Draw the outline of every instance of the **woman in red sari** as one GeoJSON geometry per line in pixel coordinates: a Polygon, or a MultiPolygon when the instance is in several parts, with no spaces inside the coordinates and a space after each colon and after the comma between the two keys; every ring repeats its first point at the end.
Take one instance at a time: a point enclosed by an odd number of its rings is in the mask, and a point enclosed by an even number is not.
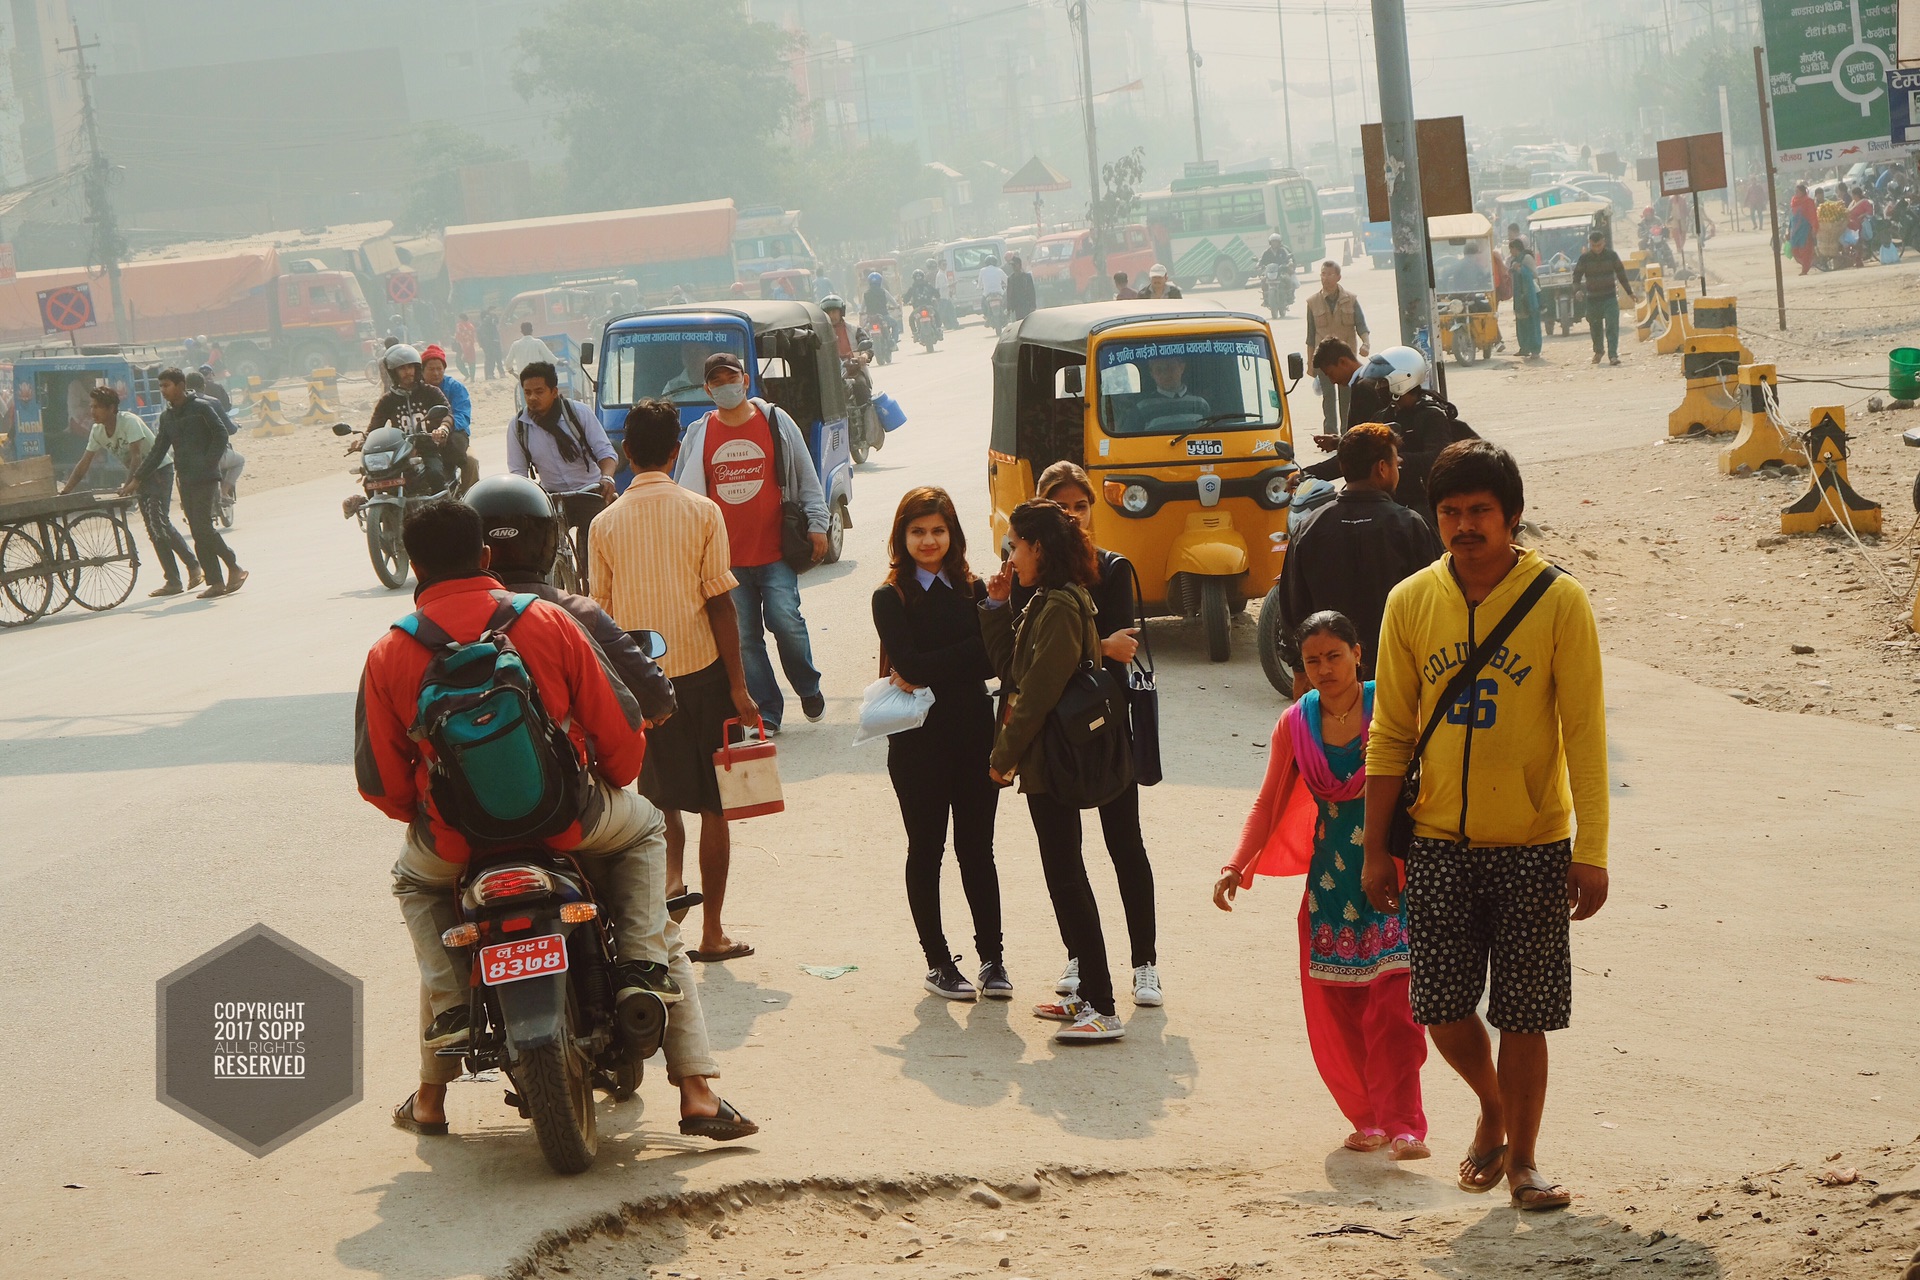
{"type": "Polygon", "coordinates": [[[1238,889],[1250,887],[1255,874],[1308,876],[1298,924],[1303,1000],[1310,1048],[1323,1080],[1354,1129],[1343,1145],[1362,1152],[1388,1147],[1390,1158],[1405,1161],[1429,1156],[1419,1074],[1426,1055],[1426,1036],[1412,1018],[1408,997],[1409,961],[1404,914],[1375,911],[1360,888],[1365,802],[1364,752],[1371,717],[1373,685],[1358,678],[1361,649],[1352,621],[1328,610],[1309,617],[1298,630],[1302,664],[1313,688],[1283,713],[1273,732],[1266,778],[1233,857],[1214,888],[1215,905],[1228,912],[1238,889]]]}
{"type": "Polygon", "coordinates": [[[1810,272],[1814,259],[1818,209],[1804,181],[1797,183],[1789,205],[1788,243],[1794,259],[1799,263],[1803,277],[1810,272]]]}

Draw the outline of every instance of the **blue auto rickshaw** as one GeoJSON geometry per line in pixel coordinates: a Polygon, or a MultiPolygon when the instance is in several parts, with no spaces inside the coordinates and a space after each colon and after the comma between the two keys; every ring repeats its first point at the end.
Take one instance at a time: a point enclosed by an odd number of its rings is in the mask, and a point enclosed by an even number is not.
{"type": "MultiPolygon", "coordinates": [[[[848,397],[837,346],[825,314],[810,301],[741,299],[730,303],[664,306],[608,320],[598,349],[583,343],[581,367],[597,369],[595,405],[609,438],[619,447],[627,411],[638,401],[658,396],[678,405],[683,430],[715,407],[705,392],[703,368],[708,355],[726,351],[740,357],[749,372],[750,394],[784,408],[801,429],[829,508],[827,563],[840,559],[845,530],[852,525],[850,510],[853,466],[848,435],[848,397]]],[[[623,489],[631,474],[623,467],[616,481],[623,489]]]]}
{"type": "MultiPolygon", "coordinates": [[[[52,457],[57,473],[66,474],[84,452],[92,427],[90,393],[98,385],[112,385],[120,394],[122,410],[135,413],[152,426],[164,407],[157,382],[162,363],[158,353],[148,348],[86,348],[36,352],[14,357],[11,380],[13,423],[0,431],[10,441],[1,460],[20,460],[45,454],[52,457]]],[[[92,488],[124,478],[117,464],[108,456],[92,471],[92,488]]]]}

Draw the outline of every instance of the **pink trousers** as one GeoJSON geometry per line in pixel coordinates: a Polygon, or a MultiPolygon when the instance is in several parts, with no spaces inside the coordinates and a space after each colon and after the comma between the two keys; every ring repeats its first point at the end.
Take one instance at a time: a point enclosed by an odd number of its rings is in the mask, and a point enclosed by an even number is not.
{"type": "Polygon", "coordinates": [[[1419,1078],[1428,1048],[1424,1031],[1411,1017],[1408,973],[1405,969],[1387,973],[1368,983],[1331,983],[1308,977],[1308,918],[1304,901],[1299,916],[1303,1008],[1311,1051],[1319,1073],[1343,1114],[1358,1131],[1382,1131],[1389,1139],[1407,1135],[1423,1140],[1428,1132],[1419,1078]]]}

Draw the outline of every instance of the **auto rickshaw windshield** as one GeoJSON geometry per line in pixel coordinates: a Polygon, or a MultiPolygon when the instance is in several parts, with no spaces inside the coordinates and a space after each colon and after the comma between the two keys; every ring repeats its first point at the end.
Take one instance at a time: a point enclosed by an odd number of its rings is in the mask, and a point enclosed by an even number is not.
{"type": "Polygon", "coordinates": [[[1265,338],[1248,334],[1111,341],[1099,349],[1099,422],[1109,436],[1169,435],[1207,429],[1242,430],[1279,427],[1281,420],[1281,398],[1270,346],[1265,338]]]}
{"type": "Polygon", "coordinates": [[[614,331],[608,335],[600,400],[602,405],[623,407],[651,397],[664,397],[677,404],[708,403],[703,374],[705,359],[715,352],[726,351],[745,359],[745,331],[730,327],[691,325],[614,331]]]}
{"type": "Polygon", "coordinates": [[[1431,247],[1437,292],[1445,294],[1487,293],[1494,289],[1493,266],[1486,242],[1480,239],[1435,240],[1431,247]]]}

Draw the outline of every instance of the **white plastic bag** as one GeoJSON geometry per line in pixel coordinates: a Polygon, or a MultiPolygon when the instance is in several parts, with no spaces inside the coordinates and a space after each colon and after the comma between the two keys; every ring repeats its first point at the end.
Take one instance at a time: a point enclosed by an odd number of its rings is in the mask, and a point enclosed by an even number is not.
{"type": "Polygon", "coordinates": [[[889,678],[881,678],[864,689],[858,730],[852,744],[857,746],[886,736],[920,727],[926,720],[935,700],[932,689],[923,687],[909,693],[901,689],[889,678]]]}

